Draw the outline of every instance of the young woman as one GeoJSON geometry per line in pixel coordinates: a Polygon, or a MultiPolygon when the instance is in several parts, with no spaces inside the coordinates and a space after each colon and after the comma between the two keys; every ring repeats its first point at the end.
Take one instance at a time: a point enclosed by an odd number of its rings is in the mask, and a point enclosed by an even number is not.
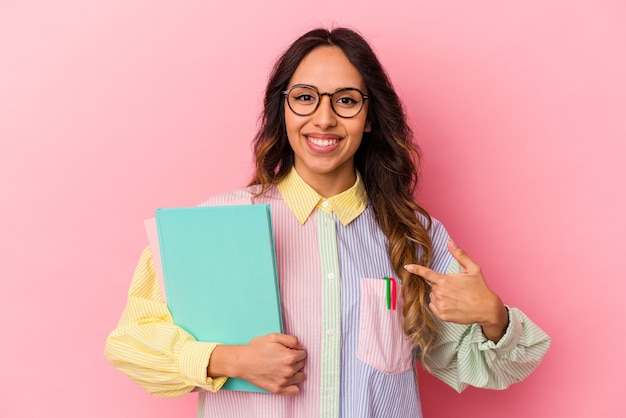
{"type": "Polygon", "coordinates": [[[271,205],[275,238],[285,333],[260,336],[241,346],[221,345],[217,342],[198,342],[174,323],[161,296],[150,249],[143,252],[130,288],[128,304],[117,328],[107,338],[106,355],[111,363],[153,394],[168,397],[181,396],[199,387],[199,417],[421,417],[415,367],[416,358],[425,368],[460,392],[469,385],[500,390],[526,377],[536,367],[549,346],[549,337],[516,308],[508,308],[487,286],[479,267],[450,240],[443,226],[413,201],[419,157],[399,99],[385,72],[367,42],[352,30],[340,28],[331,31],[316,29],[297,39],[276,63],[267,86],[261,127],[254,141],[256,172],[250,186],[209,199],[206,206],[244,199],[271,205]],[[228,377],[240,377],[272,393],[268,394],[219,390],[228,377]],[[398,289],[390,310],[383,304],[389,276],[398,289]]]}

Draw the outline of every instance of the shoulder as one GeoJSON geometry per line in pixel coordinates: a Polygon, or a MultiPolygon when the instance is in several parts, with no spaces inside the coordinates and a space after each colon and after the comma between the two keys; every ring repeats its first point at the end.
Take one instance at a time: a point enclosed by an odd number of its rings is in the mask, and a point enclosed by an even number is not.
{"type": "Polygon", "coordinates": [[[446,272],[453,258],[447,248],[447,242],[450,236],[444,225],[437,219],[431,216],[430,225],[427,218],[418,212],[417,217],[428,229],[429,235],[432,245],[432,254],[430,268],[441,273],[446,272]]]}
{"type": "MultiPolygon", "coordinates": [[[[261,188],[260,185],[254,185],[245,187],[229,191],[210,197],[199,204],[199,206],[209,206],[235,204],[245,204],[247,203],[252,204],[256,203],[259,198],[259,193],[261,188]]],[[[271,188],[261,196],[272,195],[275,188],[271,188]]]]}
{"type": "Polygon", "coordinates": [[[420,223],[428,230],[430,238],[433,242],[433,246],[437,240],[437,242],[442,241],[445,245],[449,236],[444,225],[440,221],[434,217],[427,218],[423,213],[416,212],[416,216],[420,223]]]}

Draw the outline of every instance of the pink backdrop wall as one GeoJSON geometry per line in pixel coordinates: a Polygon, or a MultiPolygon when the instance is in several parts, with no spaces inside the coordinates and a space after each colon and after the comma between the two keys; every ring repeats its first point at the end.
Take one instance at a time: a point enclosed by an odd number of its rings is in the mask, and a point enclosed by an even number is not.
{"type": "Polygon", "coordinates": [[[537,373],[504,393],[469,389],[460,395],[425,374],[420,375],[425,417],[626,417],[624,402],[624,268],[626,144],[626,10],[624,1],[384,1],[250,2],[185,1],[66,1],[0,0],[0,218],[1,342],[0,417],[151,417],[194,416],[195,395],[170,401],[151,397],[106,363],[102,355],[105,337],[118,321],[135,263],[146,241],[142,223],[156,207],[193,205],[212,194],[245,184],[250,172],[250,140],[254,132],[266,76],[275,57],[301,32],[319,25],[347,25],[361,30],[374,46],[403,98],[425,156],[421,201],[484,268],[490,284],[507,302],[521,307],[554,338],[552,347],[537,373]]]}

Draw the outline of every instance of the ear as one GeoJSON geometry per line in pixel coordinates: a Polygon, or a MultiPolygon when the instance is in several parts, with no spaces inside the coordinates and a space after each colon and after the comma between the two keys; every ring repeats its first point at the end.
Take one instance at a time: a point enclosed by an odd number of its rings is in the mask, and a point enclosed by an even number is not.
{"type": "Polygon", "coordinates": [[[366,121],[363,131],[368,133],[372,131],[372,124],[370,119],[368,118],[366,121]]]}

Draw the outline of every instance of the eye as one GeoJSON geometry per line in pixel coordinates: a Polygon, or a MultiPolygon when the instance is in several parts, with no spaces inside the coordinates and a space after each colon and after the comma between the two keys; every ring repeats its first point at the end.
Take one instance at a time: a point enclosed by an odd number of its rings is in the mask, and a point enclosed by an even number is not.
{"type": "Polygon", "coordinates": [[[296,95],[292,96],[294,100],[299,102],[306,103],[313,103],[316,101],[316,97],[310,94],[303,93],[296,95]]]}
{"type": "Polygon", "coordinates": [[[354,105],[358,103],[358,101],[351,97],[345,96],[339,98],[336,103],[341,105],[344,106],[350,106],[354,105]]]}
{"type": "Polygon", "coordinates": [[[313,89],[307,86],[296,86],[291,89],[289,96],[289,99],[292,104],[300,106],[315,106],[319,100],[317,92],[313,89]]]}
{"type": "Polygon", "coordinates": [[[352,108],[358,106],[361,101],[361,97],[359,93],[353,90],[345,90],[347,91],[342,91],[335,93],[335,106],[348,109],[348,108],[352,108]]]}

